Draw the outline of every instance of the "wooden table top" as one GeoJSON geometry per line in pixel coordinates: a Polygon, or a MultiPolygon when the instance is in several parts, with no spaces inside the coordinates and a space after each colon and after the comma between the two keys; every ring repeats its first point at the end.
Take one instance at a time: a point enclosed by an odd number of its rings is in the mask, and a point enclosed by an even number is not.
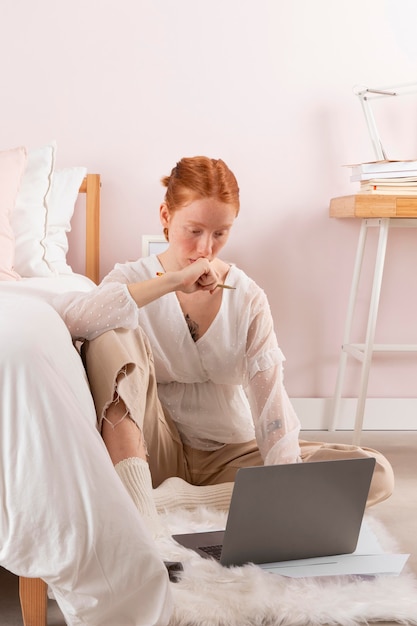
{"type": "Polygon", "coordinates": [[[330,217],[345,218],[417,218],[417,195],[413,196],[400,196],[376,194],[358,194],[353,195],[331,198],[329,213],[330,217]]]}

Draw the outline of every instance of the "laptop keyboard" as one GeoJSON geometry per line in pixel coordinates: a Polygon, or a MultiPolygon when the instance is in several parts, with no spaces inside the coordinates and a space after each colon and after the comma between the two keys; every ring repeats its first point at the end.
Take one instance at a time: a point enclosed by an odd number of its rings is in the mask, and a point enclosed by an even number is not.
{"type": "Polygon", "coordinates": [[[221,554],[222,550],[222,545],[220,544],[216,544],[218,545],[203,546],[198,549],[202,551],[213,558],[219,561],[220,561],[221,554]]]}

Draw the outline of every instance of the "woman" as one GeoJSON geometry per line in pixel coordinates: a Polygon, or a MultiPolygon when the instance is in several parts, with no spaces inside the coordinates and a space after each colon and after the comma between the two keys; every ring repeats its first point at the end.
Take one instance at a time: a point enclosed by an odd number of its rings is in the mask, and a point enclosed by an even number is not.
{"type": "Polygon", "coordinates": [[[278,346],[268,301],[263,291],[243,271],[219,258],[239,211],[239,189],[234,175],[223,161],[202,157],[182,159],[162,181],[167,190],[160,211],[160,220],[169,246],[163,253],[116,266],[95,291],[79,297],[67,297],[60,303],[60,311],[74,337],[88,339],[85,348],[86,365],[102,435],[117,471],[139,509],[157,529],[156,507],[169,506],[173,499],[183,504],[210,503],[227,506],[235,473],[241,466],[298,462],[375,455],[377,463],[368,503],[373,504],[388,497],[394,488],[392,470],[386,459],[377,452],[356,447],[299,441],[300,424],[283,385],[283,355],[278,346]]]}

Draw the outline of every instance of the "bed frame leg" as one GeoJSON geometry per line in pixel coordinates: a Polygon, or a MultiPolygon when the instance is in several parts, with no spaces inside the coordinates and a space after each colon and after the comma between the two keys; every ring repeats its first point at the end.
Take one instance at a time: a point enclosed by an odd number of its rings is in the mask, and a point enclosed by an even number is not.
{"type": "Polygon", "coordinates": [[[47,626],[47,585],[42,579],[19,577],[19,594],[24,626],[47,626]]]}

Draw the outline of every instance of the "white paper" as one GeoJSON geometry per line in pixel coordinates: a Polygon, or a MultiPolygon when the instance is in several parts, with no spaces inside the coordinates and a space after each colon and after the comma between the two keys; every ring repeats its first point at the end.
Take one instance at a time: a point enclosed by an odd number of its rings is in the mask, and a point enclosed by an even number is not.
{"type": "Polygon", "coordinates": [[[409,556],[408,554],[395,554],[385,553],[381,547],[375,535],[366,522],[363,522],[360,533],[356,550],[351,554],[331,556],[263,564],[259,566],[264,570],[281,575],[295,578],[304,577],[330,576],[341,575],[354,575],[371,576],[384,574],[389,575],[399,575],[403,568],[409,556]]]}

